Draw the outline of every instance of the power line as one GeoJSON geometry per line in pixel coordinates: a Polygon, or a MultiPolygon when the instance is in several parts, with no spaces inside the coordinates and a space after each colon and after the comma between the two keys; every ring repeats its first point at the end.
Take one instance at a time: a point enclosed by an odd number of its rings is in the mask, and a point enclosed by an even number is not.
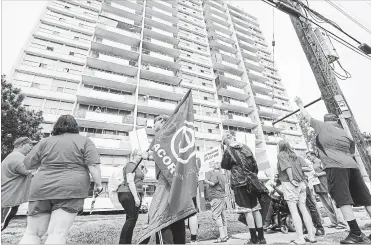
{"type": "MultiPolygon", "coordinates": [[[[337,41],[347,47],[351,49],[357,53],[370,60],[371,60],[371,57],[368,56],[361,52],[359,49],[330,31],[318,24],[314,21],[306,17],[296,10],[289,6],[280,2],[277,3],[272,0],[263,0],[265,3],[269,2],[270,5],[275,4],[275,8],[290,15],[296,16],[298,18],[303,18],[319,27],[320,28],[325,31],[332,35],[334,37],[338,39],[337,41]]],[[[304,6],[304,11],[306,10],[311,11],[318,16],[319,16],[334,26],[339,30],[344,33],[353,40],[354,40],[360,44],[360,42],[346,33],[334,22],[328,19],[315,11],[310,9],[309,7],[297,0],[294,0],[297,2],[303,6],[304,6]]]]}
{"type": "Polygon", "coordinates": [[[340,12],[345,16],[351,20],[353,22],[366,31],[370,34],[371,34],[371,31],[365,26],[357,20],[354,18],[349,14],[334,3],[330,0],[324,0],[334,8],[340,12]]]}

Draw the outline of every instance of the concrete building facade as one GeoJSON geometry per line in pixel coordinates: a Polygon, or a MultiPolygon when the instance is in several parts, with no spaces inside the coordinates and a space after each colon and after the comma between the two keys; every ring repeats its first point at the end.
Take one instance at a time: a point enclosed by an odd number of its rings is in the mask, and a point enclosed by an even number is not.
{"type": "MultiPolygon", "coordinates": [[[[153,118],[160,114],[171,114],[177,104],[188,89],[192,89],[196,129],[196,149],[201,152],[220,145],[223,131],[231,130],[238,140],[253,146],[262,176],[270,175],[275,166],[276,145],[280,137],[285,137],[297,151],[306,151],[306,146],[296,118],[290,118],[272,127],[273,120],[292,111],[286,91],[273,61],[272,56],[257,19],[239,8],[223,1],[179,0],[56,0],[50,1],[21,53],[10,80],[17,87],[26,95],[24,103],[30,110],[42,110],[44,114],[43,133],[49,137],[54,122],[60,115],[71,114],[76,118],[82,134],[91,137],[101,154],[103,180],[107,181],[115,167],[122,166],[128,162],[131,149],[128,133],[135,129],[146,128],[149,140],[153,140],[153,118]]],[[[148,174],[148,193],[153,192],[154,174],[154,163],[147,162],[148,174]]],[[[109,197],[106,188],[102,198],[109,197]]]]}

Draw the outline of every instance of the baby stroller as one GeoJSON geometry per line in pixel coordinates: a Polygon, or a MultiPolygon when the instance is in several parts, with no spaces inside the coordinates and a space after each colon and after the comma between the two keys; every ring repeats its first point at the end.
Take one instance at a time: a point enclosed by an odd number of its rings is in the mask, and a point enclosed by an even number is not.
{"type": "Polygon", "coordinates": [[[273,212],[271,220],[271,225],[267,228],[273,231],[281,230],[282,232],[286,234],[286,233],[295,231],[294,225],[292,219],[287,202],[283,199],[285,198],[281,197],[271,196],[272,200],[273,212]]]}

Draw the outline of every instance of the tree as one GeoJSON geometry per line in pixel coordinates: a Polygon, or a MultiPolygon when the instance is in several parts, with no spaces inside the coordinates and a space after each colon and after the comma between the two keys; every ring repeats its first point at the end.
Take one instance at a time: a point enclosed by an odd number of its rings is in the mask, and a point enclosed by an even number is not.
{"type": "Polygon", "coordinates": [[[298,115],[299,123],[299,124],[303,133],[304,138],[306,142],[308,149],[314,151],[316,150],[316,146],[315,141],[316,136],[314,132],[313,128],[311,128],[308,122],[300,115],[299,117],[298,115]]]}
{"type": "Polygon", "coordinates": [[[13,150],[13,144],[16,139],[23,136],[29,137],[33,140],[40,140],[42,136],[40,123],[42,123],[43,119],[42,112],[40,111],[34,111],[28,110],[22,104],[24,97],[21,93],[20,89],[14,88],[12,84],[7,82],[5,75],[1,75],[1,145],[1,161],[13,150]]]}

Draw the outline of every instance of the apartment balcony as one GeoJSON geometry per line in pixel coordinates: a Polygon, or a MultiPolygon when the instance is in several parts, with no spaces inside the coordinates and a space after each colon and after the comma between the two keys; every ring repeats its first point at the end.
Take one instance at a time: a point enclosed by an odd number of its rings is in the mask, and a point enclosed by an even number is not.
{"type": "Polygon", "coordinates": [[[106,87],[133,92],[135,92],[137,86],[137,82],[135,78],[132,78],[115,74],[105,72],[91,69],[85,68],[82,75],[82,79],[83,83],[87,83],[88,84],[97,86],[106,87]]]}
{"type": "Polygon", "coordinates": [[[232,22],[236,24],[241,28],[245,28],[245,29],[249,30],[250,26],[247,22],[242,21],[242,20],[237,18],[232,15],[231,16],[232,22]]]}
{"type": "Polygon", "coordinates": [[[240,112],[248,114],[252,112],[253,112],[254,109],[251,107],[249,107],[248,103],[235,100],[231,99],[228,100],[230,101],[225,100],[219,101],[219,105],[220,109],[231,111],[240,112]]]}
{"type": "Polygon", "coordinates": [[[268,86],[264,83],[259,82],[251,80],[251,86],[254,91],[259,93],[268,94],[271,92],[273,92],[272,88],[268,86]]]}
{"type": "Polygon", "coordinates": [[[214,123],[221,123],[222,121],[218,116],[217,114],[206,113],[202,113],[202,114],[197,113],[195,114],[194,115],[194,120],[207,122],[214,123]]]}
{"type": "Polygon", "coordinates": [[[134,32],[114,27],[106,24],[100,23],[98,22],[96,25],[95,34],[102,37],[105,37],[111,40],[120,40],[120,42],[125,43],[125,44],[138,47],[140,42],[140,33],[134,32]]]}
{"type": "Polygon", "coordinates": [[[236,45],[225,42],[221,40],[215,39],[211,39],[209,43],[210,43],[210,47],[215,47],[215,48],[223,50],[228,52],[232,54],[236,54],[238,50],[237,49],[236,45]]]}
{"type": "Polygon", "coordinates": [[[90,42],[83,42],[72,39],[49,33],[43,30],[39,29],[33,35],[33,36],[38,38],[52,41],[60,43],[64,43],[64,44],[72,46],[81,48],[87,50],[90,48],[90,42]]]}
{"type": "Polygon", "coordinates": [[[142,5],[135,4],[133,1],[127,1],[115,0],[117,1],[113,1],[109,2],[105,1],[102,4],[102,11],[112,13],[122,17],[134,20],[138,22],[140,22],[142,18],[143,9],[144,9],[142,5]]]}
{"type": "Polygon", "coordinates": [[[206,22],[211,21],[223,26],[226,28],[228,28],[230,27],[230,23],[228,22],[228,18],[222,17],[219,15],[214,14],[211,12],[204,12],[204,18],[206,22]]]}
{"type": "Polygon", "coordinates": [[[90,35],[92,35],[94,32],[94,28],[89,26],[90,27],[82,27],[73,22],[61,21],[44,15],[40,20],[40,22],[46,24],[54,26],[56,26],[69,29],[75,31],[90,35]]]}
{"type": "Polygon", "coordinates": [[[98,18],[98,22],[105,23],[109,22],[110,21],[114,21],[122,25],[126,25],[135,27],[136,28],[142,27],[141,26],[141,22],[121,16],[118,15],[113,13],[110,13],[106,11],[102,11],[100,14],[100,16],[98,18]],[[103,18],[104,17],[106,18],[103,18]],[[107,20],[108,19],[110,20],[107,20]]]}
{"type": "Polygon", "coordinates": [[[47,50],[45,46],[42,48],[29,47],[24,51],[28,54],[36,55],[48,58],[60,60],[68,62],[72,62],[77,64],[84,65],[85,61],[85,58],[83,58],[72,56],[68,54],[59,53],[54,51],[51,51],[47,50]]]}
{"type": "Polygon", "coordinates": [[[302,136],[302,133],[298,130],[284,129],[282,132],[282,134],[290,135],[295,136],[302,136]]]}
{"type": "Polygon", "coordinates": [[[142,60],[143,62],[152,64],[170,68],[174,70],[179,70],[181,66],[181,64],[177,62],[175,58],[170,56],[166,55],[156,52],[145,50],[146,51],[143,50],[142,56],[142,60]]]}
{"type": "Polygon", "coordinates": [[[204,7],[204,13],[207,12],[213,13],[219,16],[225,17],[226,13],[225,12],[225,8],[212,1],[206,1],[203,3],[204,7]]]}
{"type": "Polygon", "coordinates": [[[131,147],[129,138],[126,136],[113,135],[101,134],[96,134],[84,132],[81,132],[80,134],[88,137],[92,140],[96,147],[98,151],[98,153],[106,155],[127,155],[131,153],[131,147]]]}
{"type": "Polygon", "coordinates": [[[212,140],[217,141],[221,141],[222,139],[222,137],[219,131],[219,133],[211,133],[195,131],[195,136],[197,139],[212,140]]]}
{"type": "Polygon", "coordinates": [[[218,23],[211,20],[208,20],[206,23],[207,28],[212,30],[216,30],[226,34],[230,36],[231,35],[234,33],[227,27],[223,25],[218,23]]]}
{"type": "Polygon", "coordinates": [[[252,70],[248,70],[248,75],[250,80],[254,80],[260,82],[267,82],[269,79],[266,77],[260,72],[259,72],[252,70]]]}
{"type": "Polygon", "coordinates": [[[209,67],[210,68],[212,67],[212,63],[209,58],[204,56],[193,53],[193,54],[188,56],[188,55],[183,52],[181,52],[179,58],[180,60],[184,60],[190,62],[200,65],[209,67]]]}
{"type": "Polygon", "coordinates": [[[152,80],[167,83],[173,85],[179,85],[181,78],[177,77],[177,73],[172,70],[164,68],[154,66],[147,64],[149,65],[142,65],[142,69],[140,73],[141,78],[147,79],[148,80],[152,80]]]}
{"type": "Polygon", "coordinates": [[[277,82],[273,82],[267,78],[268,82],[267,80],[266,84],[280,90],[284,91],[285,89],[281,83],[277,82]]]}
{"type": "Polygon", "coordinates": [[[84,12],[85,11],[81,8],[72,8],[69,10],[68,10],[57,3],[53,2],[47,6],[47,8],[55,12],[65,14],[67,11],[70,16],[77,17],[81,19],[89,21],[89,22],[96,21],[96,16],[89,15],[85,15],[84,12]]]}
{"type": "Polygon", "coordinates": [[[236,24],[234,25],[235,29],[239,34],[244,35],[245,40],[247,38],[249,39],[248,43],[254,44],[256,41],[255,36],[253,36],[252,31],[249,29],[243,26],[238,25],[240,24],[236,24]],[[254,43],[250,42],[253,41],[254,41],[254,43]]]}
{"type": "Polygon", "coordinates": [[[113,56],[108,55],[103,53],[92,53],[91,56],[87,56],[87,64],[88,66],[110,71],[118,73],[124,73],[125,75],[132,76],[136,76],[138,71],[138,67],[131,64],[135,64],[137,62],[133,62],[119,57],[113,56]]]}
{"type": "Polygon", "coordinates": [[[116,115],[105,113],[98,113],[93,111],[79,110],[75,110],[73,114],[79,126],[79,127],[94,128],[102,128],[112,130],[124,131],[128,132],[133,130],[134,124],[133,126],[134,120],[132,115],[128,116],[116,115]]]}
{"type": "Polygon", "coordinates": [[[274,97],[277,98],[287,101],[289,101],[289,98],[287,96],[278,94],[279,93],[273,93],[274,97]]]}
{"type": "Polygon", "coordinates": [[[286,106],[283,106],[279,104],[274,105],[275,108],[280,110],[284,110],[286,112],[292,112],[293,111],[290,107],[286,106]]]}
{"type": "Polygon", "coordinates": [[[146,99],[144,100],[139,98],[137,108],[138,108],[138,112],[154,114],[164,114],[168,115],[172,114],[175,109],[177,105],[175,104],[170,103],[166,102],[161,102],[156,100],[146,99]]]}
{"type": "Polygon", "coordinates": [[[257,20],[255,20],[249,16],[244,15],[247,13],[244,13],[238,12],[242,10],[240,10],[235,7],[231,5],[228,5],[229,8],[233,10],[229,13],[233,16],[234,16],[243,21],[245,21],[255,26],[257,26],[258,25],[256,21],[257,20]]]}
{"type": "Polygon", "coordinates": [[[271,136],[265,135],[265,137],[266,143],[271,144],[277,144],[280,140],[281,142],[282,138],[275,136],[271,136]]]}
{"type": "Polygon", "coordinates": [[[252,129],[259,125],[257,124],[252,122],[251,118],[242,116],[232,115],[234,114],[231,114],[227,115],[223,115],[223,125],[225,125],[237,127],[241,127],[249,129],[252,129]]]}
{"type": "Polygon", "coordinates": [[[244,88],[247,84],[242,78],[241,76],[237,76],[229,73],[223,72],[218,72],[217,77],[217,78],[220,82],[224,84],[228,84],[238,88],[244,88]]]}
{"type": "Polygon", "coordinates": [[[261,64],[257,62],[249,59],[244,59],[245,64],[246,68],[259,72],[262,72],[264,69],[264,67],[260,65],[261,64]]]}
{"type": "Polygon", "coordinates": [[[264,74],[269,78],[277,81],[281,81],[281,79],[280,74],[279,76],[277,72],[274,72],[274,74],[270,73],[272,72],[265,71],[264,74]]]}
{"type": "Polygon", "coordinates": [[[205,99],[201,96],[197,97],[199,96],[193,96],[193,104],[202,105],[209,107],[217,108],[218,106],[218,102],[217,104],[216,100],[212,99],[204,100],[205,99]]]}
{"type": "Polygon", "coordinates": [[[251,35],[249,35],[245,34],[240,31],[239,30],[241,29],[235,26],[237,38],[240,40],[241,40],[249,44],[255,45],[254,44],[255,42],[251,35]]]}
{"type": "Polygon", "coordinates": [[[255,96],[255,101],[260,104],[268,106],[272,106],[272,105],[276,104],[276,101],[273,100],[272,96],[256,93],[255,96]]]}
{"type": "Polygon", "coordinates": [[[277,119],[280,115],[273,110],[272,109],[272,108],[262,106],[258,106],[258,114],[263,117],[274,119],[277,119]]]}
{"type": "Polygon", "coordinates": [[[121,43],[121,41],[116,39],[116,41],[103,38],[99,38],[95,37],[91,44],[91,49],[98,52],[115,54],[126,59],[133,60],[138,60],[139,58],[139,54],[138,50],[129,45],[121,43]]]}
{"type": "MultiPolygon", "coordinates": [[[[177,16],[177,9],[175,9],[171,8],[171,11],[166,11],[160,8],[160,4],[154,3],[156,4],[151,4],[155,2],[149,2],[151,1],[147,2],[146,10],[146,14],[151,14],[149,15],[154,16],[170,22],[173,24],[177,24],[179,20],[179,19],[177,16]]],[[[160,1],[163,2],[167,2],[165,1],[160,1]]]]}
{"type": "Polygon", "coordinates": [[[28,83],[28,84],[24,86],[18,85],[12,85],[15,87],[21,89],[21,93],[26,96],[36,97],[40,98],[44,98],[54,100],[61,100],[71,102],[75,102],[76,98],[75,94],[70,94],[57,91],[52,91],[51,92],[49,88],[45,89],[43,89],[36,87],[31,87],[31,83],[28,83]]]}
{"type": "Polygon", "coordinates": [[[277,133],[281,132],[285,129],[282,128],[273,126],[272,121],[262,120],[261,120],[263,131],[265,131],[277,133]]]}
{"type": "Polygon", "coordinates": [[[261,60],[259,56],[253,51],[247,50],[245,46],[244,48],[242,44],[241,46],[241,42],[239,43],[242,50],[241,49],[242,53],[242,56],[247,59],[250,60],[257,62],[259,62],[261,60]]]}
{"type": "MultiPolygon", "coordinates": [[[[176,35],[178,33],[178,29],[176,25],[168,21],[162,19],[155,16],[152,16],[146,15],[145,22],[145,24],[162,30],[166,30],[168,32],[176,35]]],[[[167,34],[168,36],[170,35],[168,34],[167,34]]]]}
{"type": "Polygon", "coordinates": [[[135,96],[131,95],[121,95],[110,93],[88,89],[81,87],[80,87],[77,92],[76,94],[77,98],[77,102],[84,104],[92,104],[104,106],[121,109],[132,110],[134,109],[135,105],[135,96]]]}
{"type": "Polygon", "coordinates": [[[168,1],[158,0],[148,0],[147,2],[147,6],[150,6],[156,8],[158,12],[168,16],[176,15],[177,14],[177,10],[178,2],[173,0],[168,1]]]}
{"type": "Polygon", "coordinates": [[[185,7],[195,10],[199,13],[203,12],[202,11],[202,9],[200,5],[193,4],[193,3],[187,0],[179,0],[181,1],[177,2],[183,6],[187,6],[185,7]]]}
{"type": "Polygon", "coordinates": [[[204,82],[197,80],[199,79],[195,77],[194,79],[183,78],[181,79],[181,83],[182,87],[188,88],[189,89],[193,89],[207,92],[211,93],[215,93],[214,87],[212,86],[204,86],[202,83],[204,82]]]}
{"type": "Polygon", "coordinates": [[[221,83],[218,87],[218,94],[222,96],[230,97],[231,98],[235,98],[239,100],[246,100],[249,98],[249,94],[242,89],[238,88],[228,85],[221,83]]]}
{"type": "Polygon", "coordinates": [[[146,25],[144,31],[144,35],[151,38],[156,38],[154,39],[160,40],[164,42],[175,44],[177,44],[179,41],[176,36],[172,33],[159,28],[154,27],[146,25]]]}
{"type": "Polygon", "coordinates": [[[18,71],[23,71],[30,74],[37,75],[41,75],[55,78],[63,80],[67,80],[77,82],[81,81],[81,74],[67,74],[69,73],[59,71],[46,69],[44,68],[36,67],[25,65],[21,65],[15,69],[18,71]]]}
{"type": "Polygon", "coordinates": [[[209,29],[208,34],[209,39],[214,40],[212,39],[221,40],[229,44],[235,44],[235,42],[231,36],[222,32],[215,30],[210,30],[209,29]]]}
{"type": "Polygon", "coordinates": [[[166,55],[176,58],[178,58],[181,52],[180,51],[180,50],[175,47],[174,44],[166,42],[161,41],[153,38],[149,39],[150,38],[145,38],[143,41],[143,49],[145,49],[156,52],[165,54],[166,55]]]}
{"type": "Polygon", "coordinates": [[[101,3],[95,2],[91,2],[90,4],[86,2],[78,0],[66,0],[66,2],[71,3],[76,5],[76,4],[81,6],[86,7],[86,8],[95,10],[97,12],[101,11],[100,10],[101,3]]]}
{"type": "Polygon", "coordinates": [[[231,63],[223,59],[225,58],[221,55],[213,55],[212,58],[214,65],[213,64],[214,69],[228,72],[229,73],[239,76],[242,76],[243,74],[243,70],[239,68],[240,67],[236,64],[231,63]]]}
{"type": "Polygon", "coordinates": [[[187,89],[180,87],[175,87],[162,84],[147,80],[140,80],[139,87],[139,94],[143,94],[151,96],[163,98],[167,98],[173,100],[177,100],[175,101],[181,100],[184,95],[187,91],[187,89]]]}

